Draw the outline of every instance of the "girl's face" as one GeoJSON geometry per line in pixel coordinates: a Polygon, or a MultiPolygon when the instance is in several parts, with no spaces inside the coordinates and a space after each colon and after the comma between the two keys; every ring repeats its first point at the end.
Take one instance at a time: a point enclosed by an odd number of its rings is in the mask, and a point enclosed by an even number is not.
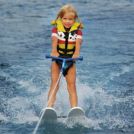
{"type": "Polygon", "coordinates": [[[75,14],[72,12],[67,12],[69,13],[65,13],[63,17],[61,19],[62,23],[65,28],[69,28],[74,24],[75,20],[75,14]]]}

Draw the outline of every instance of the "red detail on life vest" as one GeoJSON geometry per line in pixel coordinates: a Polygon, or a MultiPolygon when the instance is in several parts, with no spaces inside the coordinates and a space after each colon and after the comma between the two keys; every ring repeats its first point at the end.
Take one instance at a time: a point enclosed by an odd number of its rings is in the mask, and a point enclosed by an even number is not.
{"type": "MultiPolygon", "coordinates": [[[[58,40],[58,43],[61,44],[65,44],[65,41],[61,40],[58,40]]],[[[68,44],[73,44],[74,46],[75,42],[75,41],[70,42],[72,41],[68,41],[68,44]]]]}
{"type": "Polygon", "coordinates": [[[57,33],[57,29],[58,28],[54,27],[53,26],[52,33],[57,33]]]}
{"type": "Polygon", "coordinates": [[[77,35],[81,35],[82,37],[82,31],[81,30],[77,30],[77,35]]]}
{"type": "MultiPolygon", "coordinates": [[[[57,28],[55,27],[52,28],[52,33],[57,33],[57,28]]],[[[81,30],[77,30],[77,35],[81,35],[82,37],[82,31],[81,30]]]]}

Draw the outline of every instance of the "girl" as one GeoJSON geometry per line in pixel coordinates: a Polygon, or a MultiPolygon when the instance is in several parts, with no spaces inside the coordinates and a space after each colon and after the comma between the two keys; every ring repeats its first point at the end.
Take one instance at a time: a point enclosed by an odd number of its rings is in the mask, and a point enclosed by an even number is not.
{"type": "MultiPolygon", "coordinates": [[[[77,13],[75,9],[72,5],[67,4],[62,7],[57,15],[57,16],[56,20],[52,21],[52,24],[56,26],[52,29],[52,47],[51,56],[61,57],[66,58],[71,58],[69,57],[75,58],[79,57],[80,52],[80,48],[82,41],[82,33],[80,29],[82,28],[82,24],[78,22],[77,23],[78,17],[77,13]]],[[[77,101],[76,82],[76,67],[73,61],[68,61],[66,69],[63,74],[65,76],[67,84],[67,88],[69,93],[69,96],[71,107],[77,107],[77,101]]],[[[56,94],[58,90],[59,86],[60,85],[57,86],[55,91],[52,90],[54,89],[59,76],[62,63],[62,62],[57,60],[53,60],[51,67],[51,84],[50,89],[48,95],[48,106],[46,107],[53,107],[54,103],[56,99],[56,94]],[[52,93],[53,91],[53,95],[52,93]]]]}

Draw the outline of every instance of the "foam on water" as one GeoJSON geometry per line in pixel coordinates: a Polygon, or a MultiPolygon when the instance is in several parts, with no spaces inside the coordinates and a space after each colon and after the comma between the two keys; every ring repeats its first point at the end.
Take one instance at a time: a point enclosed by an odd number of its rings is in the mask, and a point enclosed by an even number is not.
{"type": "MultiPolygon", "coordinates": [[[[15,84],[18,85],[18,89],[21,93],[23,89],[23,91],[25,95],[28,91],[29,94],[33,94],[32,96],[26,97],[26,96],[21,94],[16,96],[16,95],[11,96],[13,97],[6,98],[2,101],[6,103],[3,106],[3,112],[5,113],[0,113],[0,120],[4,121],[5,122],[9,122],[21,124],[24,123],[32,123],[39,120],[38,114],[40,110],[39,110],[36,114],[35,106],[38,106],[39,109],[41,109],[44,105],[46,101],[46,95],[47,93],[44,94],[44,91],[43,93],[34,95],[33,92],[34,93],[38,93],[39,91],[38,87],[31,81],[30,82],[28,81],[16,79],[16,78],[6,73],[2,72],[1,71],[1,76],[5,77],[6,79],[7,80],[13,83],[17,83],[15,84]]],[[[13,90],[11,89],[9,90],[11,90],[10,92],[13,90]]]]}
{"type": "MultiPolygon", "coordinates": [[[[77,86],[78,98],[79,106],[81,106],[85,111],[87,117],[89,117],[85,120],[80,120],[80,124],[84,127],[88,128],[101,129],[102,126],[106,126],[111,129],[118,127],[123,128],[121,127],[125,126],[125,122],[120,116],[120,111],[112,111],[114,105],[117,105],[121,103],[125,103],[130,98],[120,98],[108,93],[100,87],[93,88],[88,85],[81,83],[79,79],[77,79],[77,86]]],[[[39,120],[39,112],[40,112],[42,108],[46,107],[47,102],[48,86],[46,91],[40,92],[40,94],[36,95],[33,98],[32,96],[27,98],[27,97],[18,96],[8,99],[7,104],[5,111],[5,114],[8,114],[8,120],[9,120],[16,123],[31,123],[39,120]],[[38,105],[38,112],[36,113],[35,107],[37,108],[38,105]]],[[[69,112],[70,106],[68,93],[65,79],[62,77],[60,84],[60,88],[57,95],[57,99],[55,104],[55,108],[57,111],[58,115],[65,115],[69,112]]],[[[22,87],[27,89],[27,91],[31,93],[35,93],[38,89],[31,80],[30,82],[22,80],[17,81],[15,78],[11,77],[10,80],[15,81],[22,87]]],[[[69,123],[67,123],[64,119],[59,121],[69,127],[73,127],[75,124],[75,122],[69,123]]],[[[128,72],[129,68],[125,66],[125,68],[123,68],[122,73],[128,72]]],[[[3,116],[2,120],[7,121],[6,115],[2,115],[2,113],[1,112],[2,118],[3,116]]],[[[8,77],[9,79],[9,74],[8,77]]]]}
{"type": "MultiPolygon", "coordinates": [[[[110,129],[119,128],[123,128],[126,124],[126,122],[122,119],[121,119],[119,111],[114,112],[116,113],[111,114],[112,112],[111,108],[115,106],[113,105],[118,105],[118,104],[126,102],[128,99],[129,98],[119,98],[109,94],[101,88],[97,87],[99,88],[94,89],[80,82],[78,78],[77,81],[77,87],[79,106],[80,106],[85,110],[87,118],[83,120],[76,121],[69,123],[64,119],[59,119],[59,122],[64,124],[69,127],[74,127],[75,124],[76,126],[76,122],[84,127],[88,128],[101,129],[101,127],[106,127],[110,129]]],[[[60,86],[59,92],[58,93],[56,102],[55,107],[59,115],[67,115],[67,114],[69,111],[70,106],[69,102],[68,93],[66,88],[66,84],[65,79],[62,79],[60,86]]]]}
{"type": "Polygon", "coordinates": [[[0,121],[4,121],[7,122],[8,120],[6,116],[1,113],[0,114],[0,121]]]}
{"type": "Polygon", "coordinates": [[[13,121],[11,122],[17,123],[21,123],[19,124],[23,123],[37,121],[38,118],[37,117],[35,114],[35,113],[31,108],[31,103],[27,98],[23,97],[15,97],[13,98],[8,100],[7,105],[8,103],[8,106],[6,110],[10,112],[10,119],[13,121]]]}
{"type": "Polygon", "coordinates": [[[30,92],[32,93],[37,92],[37,88],[36,85],[35,85],[30,81],[29,81],[22,80],[18,81],[18,83],[21,87],[26,89],[30,92]]]}
{"type": "MultiPolygon", "coordinates": [[[[123,121],[118,117],[117,116],[119,115],[112,116],[111,117],[109,112],[108,114],[105,108],[106,107],[111,107],[115,104],[124,102],[126,100],[124,99],[116,98],[116,97],[110,94],[109,94],[101,88],[97,87],[99,88],[94,89],[82,83],[77,78],[77,86],[78,98],[79,106],[81,106],[85,111],[88,118],[82,122],[81,123],[84,127],[88,127],[91,128],[91,126],[95,128],[99,128],[98,126],[101,124],[105,123],[105,124],[109,123],[109,127],[111,127],[111,123],[112,123],[116,126],[122,125],[123,121]],[[100,118],[98,120],[94,114],[94,118],[92,117],[92,113],[96,113],[101,111],[100,115],[96,115],[100,118]],[[103,119],[101,119],[100,116],[103,116],[103,119]],[[104,118],[104,114],[106,114],[105,116],[104,118]]],[[[8,99],[7,106],[5,110],[6,111],[5,113],[9,115],[8,118],[14,122],[21,123],[31,122],[38,121],[40,115],[36,113],[34,107],[32,106],[38,106],[39,110],[39,111],[46,106],[47,102],[47,97],[48,89],[43,92],[33,97],[32,96],[27,98],[27,97],[18,96],[8,99]]],[[[55,104],[55,108],[57,111],[58,115],[67,115],[67,114],[69,110],[70,106],[67,88],[66,87],[66,83],[64,78],[61,78],[60,88],[57,95],[57,99],[55,104]]],[[[17,82],[23,87],[27,88],[28,92],[34,93],[38,90],[36,86],[31,82],[26,82],[22,80],[17,82]]],[[[16,81],[17,81],[15,78],[11,77],[11,79],[9,80],[16,81]]],[[[73,126],[72,122],[69,127],[73,126]]],[[[66,124],[67,126],[70,124],[66,124]]]]}
{"type": "Polygon", "coordinates": [[[110,74],[110,78],[111,80],[115,78],[113,77],[119,77],[119,76],[129,72],[133,69],[129,66],[125,65],[121,67],[121,71],[119,72],[113,72],[110,74]]]}

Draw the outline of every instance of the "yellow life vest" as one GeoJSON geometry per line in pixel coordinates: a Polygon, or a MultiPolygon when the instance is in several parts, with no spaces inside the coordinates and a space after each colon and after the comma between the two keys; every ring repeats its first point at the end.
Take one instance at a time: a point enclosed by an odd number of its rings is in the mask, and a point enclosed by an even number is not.
{"type": "Polygon", "coordinates": [[[75,22],[72,26],[69,31],[66,31],[66,30],[63,25],[61,21],[61,19],[59,19],[52,21],[51,24],[56,26],[58,38],[58,42],[57,49],[59,53],[60,54],[66,56],[70,56],[68,55],[72,56],[75,50],[76,39],[77,33],[78,30],[81,25],[81,23],[77,22],[75,22]]]}

